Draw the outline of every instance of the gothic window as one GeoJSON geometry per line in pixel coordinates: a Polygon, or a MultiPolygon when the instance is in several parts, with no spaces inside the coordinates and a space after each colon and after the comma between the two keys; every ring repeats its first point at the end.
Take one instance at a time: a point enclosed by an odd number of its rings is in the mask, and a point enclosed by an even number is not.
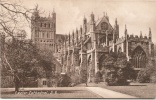
{"type": "Polygon", "coordinates": [[[41,22],[40,27],[42,27],[42,23],[41,22]]]}
{"type": "Polygon", "coordinates": [[[146,55],[143,49],[139,46],[133,51],[132,55],[132,59],[134,66],[134,68],[145,68],[146,64],[146,55]]]}
{"type": "Polygon", "coordinates": [[[101,29],[103,30],[107,30],[108,28],[108,24],[106,22],[102,22],[101,25],[101,29]]]}
{"type": "Polygon", "coordinates": [[[49,24],[49,29],[50,27],[50,22],[49,24]]]}
{"type": "Polygon", "coordinates": [[[45,22],[44,27],[46,27],[46,23],[45,22]]]}

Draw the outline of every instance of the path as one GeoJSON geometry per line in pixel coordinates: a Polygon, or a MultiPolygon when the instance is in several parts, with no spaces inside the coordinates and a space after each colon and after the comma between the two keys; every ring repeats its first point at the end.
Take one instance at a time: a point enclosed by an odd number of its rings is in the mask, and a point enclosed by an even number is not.
{"type": "Polygon", "coordinates": [[[136,98],[136,97],[128,95],[121,93],[110,90],[99,87],[86,87],[87,89],[93,93],[94,93],[101,96],[101,97],[106,98],[136,98]]]}

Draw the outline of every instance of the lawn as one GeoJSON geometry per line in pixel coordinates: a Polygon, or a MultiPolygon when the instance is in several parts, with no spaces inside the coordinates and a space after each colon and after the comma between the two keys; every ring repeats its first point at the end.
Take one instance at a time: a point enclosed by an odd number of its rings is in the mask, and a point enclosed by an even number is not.
{"type": "Polygon", "coordinates": [[[119,92],[130,95],[135,96],[141,98],[156,98],[156,84],[149,83],[151,84],[147,83],[149,84],[133,84],[129,86],[101,86],[104,88],[118,92],[119,92]]]}
{"type": "Polygon", "coordinates": [[[43,92],[39,91],[37,92],[39,93],[32,94],[34,93],[32,90],[30,94],[30,91],[20,92],[17,94],[16,95],[13,91],[11,92],[2,92],[1,95],[2,98],[101,98],[101,97],[90,92],[86,90],[57,90],[57,92],[56,94],[54,89],[52,93],[50,92],[52,91],[41,91],[43,92]]]}

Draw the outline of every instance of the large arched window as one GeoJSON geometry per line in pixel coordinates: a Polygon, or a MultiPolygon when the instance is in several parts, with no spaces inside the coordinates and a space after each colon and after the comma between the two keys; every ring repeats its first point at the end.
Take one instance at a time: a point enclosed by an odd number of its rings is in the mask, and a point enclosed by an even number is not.
{"type": "Polygon", "coordinates": [[[137,46],[139,47],[135,47],[137,48],[133,51],[132,56],[132,62],[134,66],[134,68],[145,68],[146,66],[146,54],[142,48],[143,47],[137,46]]]}

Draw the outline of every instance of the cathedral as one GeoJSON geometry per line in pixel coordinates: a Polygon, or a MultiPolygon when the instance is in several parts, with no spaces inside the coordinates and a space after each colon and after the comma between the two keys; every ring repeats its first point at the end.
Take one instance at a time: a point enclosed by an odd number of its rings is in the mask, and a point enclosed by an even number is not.
{"type": "Polygon", "coordinates": [[[69,32],[69,34],[64,41],[64,44],[60,45],[59,53],[61,61],[62,67],[63,65],[62,71],[66,73],[76,73],[80,74],[80,70],[86,69],[88,74],[87,76],[89,82],[93,81],[94,78],[97,71],[101,70],[101,65],[103,56],[112,52],[117,52],[115,53],[121,52],[125,53],[127,60],[127,61],[131,60],[134,68],[137,72],[142,69],[146,67],[148,61],[154,59],[154,45],[152,41],[152,35],[150,27],[149,30],[148,36],[143,36],[140,32],[140,36],[136,35],[129,35],[127,31],[128,31],[125,24],[125,28],[124,37],[119,38],[119,25],[116,18],[114,25],[112,26],[109,22],[109,16],[105,15],[101,18],[97,20],[96,21],[93,13],[91,13],[89,21],[84,17],[83,21],[83,25],[78,29],[77,29],[70,34],[69,32]]]}
{"type": "Polygon", "coordinates": [[[56,14],[53,10],[53,14],[49,14],[49,17],[41,17],[39,16],[39,12],[37,10],[33,13],[32,18],[31,25],[32,39],[35,44],[41,49],[48,49],[52,51],[57,60],[61,65],[62,67],[61,71],[64,73],[76,73],[80,76],[80,70],[87,69],[88,77],[88,81],[93,81],[93,77],[94,78],[97,71],[101,70],[101,65],[103,57],[103,56],[108,54],[112,52],[117,52],[115,53],[121,52],[125,53],[127,60],[127,61],[131,60],[134,68],[137,71],[141,70],[141,69],[146,67],[148,61],[154,59],[154,45],[152,41],[152,33],[150,27],[149,30],[148,36],[143,36],[141,32],[139,36],[137,35],[129,35],[127,31],[128,31],[125,24],[125,26],[124,37],[119,37],[119,25],[117,19],[115,20],[114,25],[111,25],[109,21],[109,16],[106,14],[102,15],[104,16],[96,21],[93,13],[91,13],[89,21],[84,17],[83,21],[83,25],[81,25],[80,29],[77,29],[71,33],[67,35],[60,34],[56,34],[56,14]]]}

